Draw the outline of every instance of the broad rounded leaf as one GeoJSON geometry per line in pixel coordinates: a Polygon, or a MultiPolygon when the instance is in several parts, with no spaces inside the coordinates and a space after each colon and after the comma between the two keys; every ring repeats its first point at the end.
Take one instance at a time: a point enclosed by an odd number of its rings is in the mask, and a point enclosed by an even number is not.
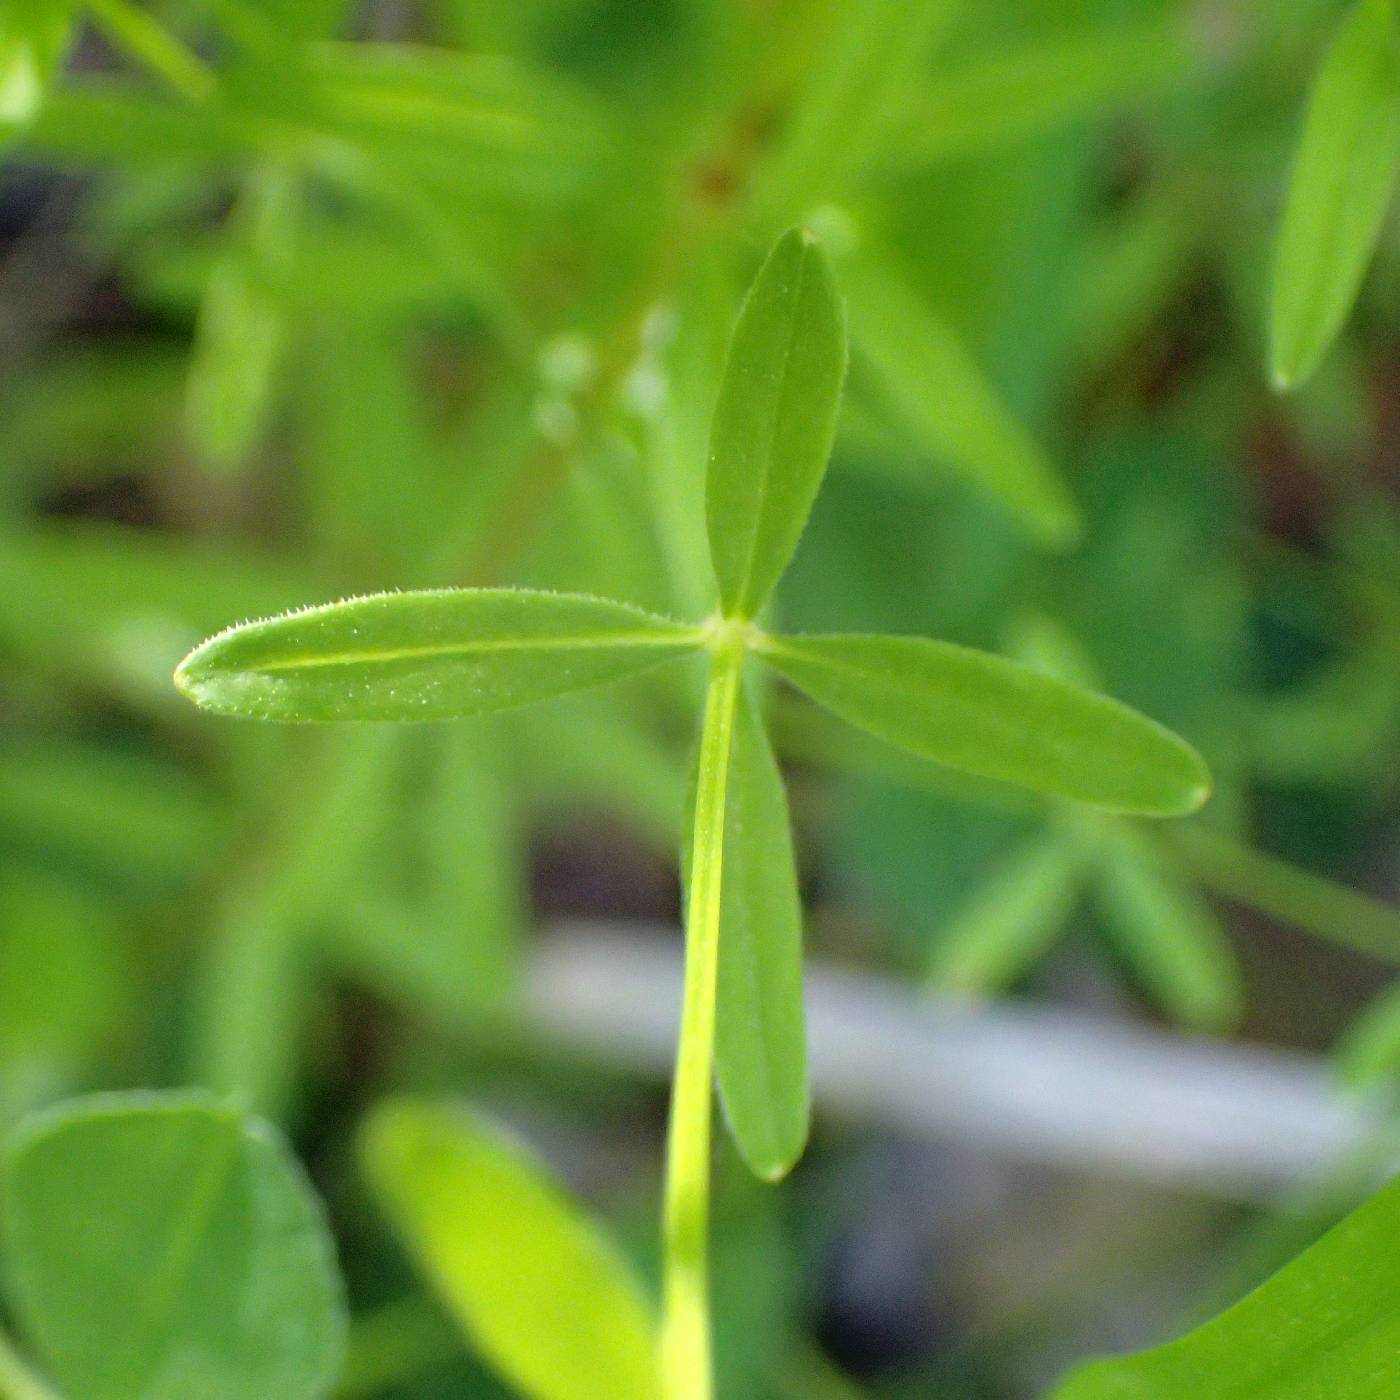
{"type": "Polygon", "coordinates": [[[1359,0],[1344,22],[1322,64],[1309,104],[1278,241],[1273,281],[1270,372],[1277,387],[1287,389],[1309,377],[1332,342],[1351,307],[1375,246],[1400,162],[1400,37],[1392,0],[1359,0]]]}
{"type": "Polygon", "coordinates": [[[1178,1340],[1134,1356],[1093,1362],[1076,1370],[1049,1400],[1176,1400],[1195,1394],[1221,1400],[1391,1400],[1396,1393],[1397,1359],[1400,1355],[1400,1260],[1394,1244],[1400,1229],[1400,1183],[1390,1184],[1233,1308],[1178,1340]]]}
{"type": "Polygon", "coordinates": [[[725,614],[751,618],[764,604],[792,556],[821,483],[832,446],[846,362],[845,313],[828,260],[808,231],[792,229],[779,240],[760,270],[742,308],[730,346],[711,431],[706,494],[708,537],[725,614]]]}
{"type": "Polygon", "coordinates": [[[10,1298],[26,1335],[65,1396],[94,1400],[312,1400],[327,1395],[340,1366],[344,1327],[343,1305],[329,1236],[318,1204],[286,1147],[269,1126],[205,1096],[126,1094],[85,1099],[39,1115],[20,1131],[5,1159],[3,1182],[4,1243],[10,1298]]]}
{"type": "Polygon", "coordinates": [[[751,695],[745,689],[736,711],[727,788],[716,1016],[716,1068],[727,1121],[743,1158],[758,1176],[775,1181],[789,1170],[805,1147],[810,1119],[802,980],[802,917],[788,809],[781,775],[751,695]]]}
{"type": "Polygon", "coordinates": [[[694,649],[697,630],[616,602],[580,595],[529,591],[463,589],[374,595],[307,609],[229,629],[201,645],[179,666],[174,680],[183,693],[204,708],[226,714],[289,721],[432,720],[502,710],[627,676],[694,649]]]}
{"type": "Polygon", "coordinates": [[[994,655],[924,638],[851,635],[764,637],[760,653],[780,673],[839,716],[892,743],[953,768],[1117,811],[1164,816],[1188,813],[1203,804],[1210,792],[1210,775],[1199,755],[1184,741],[1159,724],[1107,697],[1064,683],[994,655]]]}
{"type": "Polygon", "coordinates": [[[529,1400],[648,1400],[657,1396],[655,1323],[652,1312],[627,1266],[611,1244],[526,1153],[466,1110],[398,1101],[379,1108],[367,1123],[362,1148],[367,1176],[400,1237],[476,1347],[529,1400]]]}

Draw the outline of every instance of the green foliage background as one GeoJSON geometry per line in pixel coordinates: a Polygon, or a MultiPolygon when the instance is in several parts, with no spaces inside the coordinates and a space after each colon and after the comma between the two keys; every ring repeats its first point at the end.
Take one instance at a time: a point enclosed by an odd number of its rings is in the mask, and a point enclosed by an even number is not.
{"type": "MultiPolygon", "coordinates": [[[[1400,542],[1393,451],[1400,266],[1393,211],[1340,229],[1333,263],[1274,257],[1310,84],[1343,24],[1394,26],[1389,5],[1238,6],[1091,0],[959,5],[950,0],[430,0],[350,6],[335,0],[23,3],[0,16],[0,716],[0,1124],[80,1090],[187,1084],[236,1093],[287,1128],[331,1207],[357,1319],[346,1394],[496,1396],[500,1385],[456,1346],[367,1203],[348,1149],[354,1123],[391,1090],[458,1091],[531,1125],[647,1267],[664,1097],[657,1083],[575,1060],[519,1015],[529,956],[565,920],[671,921],[696,698],[690,677],[670,674],[512,716],[422,729],[313,732],[211,721],[180,701],[169,672],[195,642],[233,621],[362,591],[455,583],[580,588],[687,618],[715,605],[700,509],[705,437],[737,298],[777,232],[807,220],[832,251],[850,307],[852,366],[830,479],[774,607],[785,627],[913,632],[1004,651],[1106,689],[1190,738],[1217,775],[1212,805],[1178,829],[1083,817],[924,768],[854,738],[784,691],[769,698],[801,840],[810,956],[935,987],[1085,1006],[1325,1053],[1382,1090],[1400,1054],[1394,842],[1400,717],[1400,542]],[[1311,378],[1286,399],[1269,386],[1271,315],[1309,275],[1334,299],[1359,277],[1359,301],[1311,378]]],[[[820,1119],[814,1153],[777,1195],[722,1163],[717,1255],[722,1386],[734,1397],[857,1393],[876,1396],[1025,1394],[1081,1351],[1169,1335],[1183,1300],[1146,1297],[1123,1335],[1093,1320],[1124,1278],[1216,1274],[1239,1253],[1235,1214],[1194,1198],[1163,1228],[1160,1204],[1080,1182],[1066,1273],[1031,1297],[935,1250],[865,1311],[840,1261],[900,1218],[897,1144],[820,1119]],[[898,1299],[907,1333],[873,1327],[898,1299]]],[[[952,1225],[1001,1250],[1026,1208],[956,1213],[952,1225]]],[[[1362,194],[1383,212],[1395,162],[1378,143],[1362,194]]]]}

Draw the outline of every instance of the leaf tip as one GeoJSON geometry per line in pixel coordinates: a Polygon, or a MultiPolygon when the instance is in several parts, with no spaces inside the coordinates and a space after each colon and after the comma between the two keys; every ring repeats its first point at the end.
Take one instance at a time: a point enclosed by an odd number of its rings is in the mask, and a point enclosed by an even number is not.
{"type": "Polygon", "coordinates": [[[1268,376],[1270,386],[1276,394],[1286,394],[1298,387],[1303,377],[1296,365],[1287,364],[1276,358],[1271,363],[1268,376]]]}
{"type": "Polygon", "coordinates": [[[1185,773],[1179,802],[1166,815],[1182,817],[1192,815],[1204,807],[1214,793],[1214,778],[1203,757],[1191,746],[1182,741],[1183,755],[1185,762],[1185,773]]]}

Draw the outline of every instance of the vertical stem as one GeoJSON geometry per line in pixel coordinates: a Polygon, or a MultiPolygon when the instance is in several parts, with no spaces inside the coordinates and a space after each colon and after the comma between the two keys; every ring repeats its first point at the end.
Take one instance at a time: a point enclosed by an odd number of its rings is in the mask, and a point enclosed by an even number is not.
{"type": "Polygon", "coordinates": [[[725,637],[713,652],[705,702],[689,870],[684,997],[671,1105],[663,1229],[664,1311],[660,1350],[663,1400],[709,1400],[712,1393],[708,1269],[707,1258],[715,1014],[726,794],[743,652],[742,646],[725,637]]]}

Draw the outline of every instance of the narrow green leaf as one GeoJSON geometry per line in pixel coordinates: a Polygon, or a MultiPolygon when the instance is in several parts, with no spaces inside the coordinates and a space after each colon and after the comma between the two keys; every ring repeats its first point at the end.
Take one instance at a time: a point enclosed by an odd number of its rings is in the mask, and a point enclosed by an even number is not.
{"type": "Polygon", "coordinates": [[[844,308],[828,260],[809,232],[793,229],[779,240],[760,270],[742,308],[731,342],[711,431],[706,496],[708,535],[725,615],[751,617],[763,606],[792,556],[825,472],[833,440],[846,359],[844,308]]]}
{"type": "Polygon", "coordinates": [[[581,595],[517,590],[441,590],[375,595],[312,608],[229,629],[196,648],[176,670],[176,686],[199,706],[220,713],[286,721],[433,720],[505,709],[617,679],[687,653],[699,644],[696,630],[623,604],[581,595]]]}
{"type": "Polygon", "coordinates": [[[498,189],[521,190],[536,196],[576,186],[583,175],[595,168],[609,133],[602,109],[591,95],[542,68],[533,68],[495,55],[463,54],[436,46],[382,43],[320,43],[306,51],[310,74],[317,84],[317,123],[415,176],[477,193],[498,189]]]}
{"type": "Polygon", "coordinates": [[[729,1126],[744,1159],[756,1174],[770,1181],[782,1178],[798,1158],[806,1143],[810,1113],[807,1077],[805,1019],[802,995],[802,917],[790,821],[782,777],[751,693],[746,688],[736,711],[726,803],[716,1022],[717,1075],[729,1126]]]}
{"type": "Polygon", "coordinates": [[[999,990],[1023,971],[1064,926],[1079,892],[1080,863],[1065,836],[1053,831],[1030,842],[1002,864],[937,933],[929,966],[929,981],[940,990],[979,995],[999,990]]]}
{"type": "Polygon", "coordinates": [[[957,0],[924,0],[912,5],[905,0],[844,0],[794,100],[782,132],[756,177],[754,223],[767,229],[809,215],[818,201],[832,196],[863,169],[909,103],[932,49],[960,10],[957,0]]]}
{"type": "Polygon", "coordinates": [[[398,1234],[477,1349],[529,1400],[645,1400],[657,1396],[655,1320],[634,1278],[612,1244],[526,1153],[467,1111],[402,1101],[379,1107],[366,1124],[362,1154],[368,1179],[398,1234]]]}
{"type": "Polygon", "coordinates": [[[1079,511],[1071,495],[1042,450],[1001,399],[951,327],[920,302],[920,298],[882,260],[864,252],[843,264],[842,274],[850,293],[852,337],[857,359],[870,370],[878,390],[905,427],[934,458],[999,499],[1046,545],[1061,548],[1073,542],[1079,531],[1079,511]]]}
{"type": "Polygon", "coordinates": [[[260,435],[273,403],[275,378],[285,337],[286,314],[282,292],[289,276],[299,205],[297,183],[286,169],[268,168],[251,179],[243,200],[232,218],[231,245],[212,270],[201,305],[187,394],[187,415],[193,440],[209,465],[227,469],[244,457],[260,435]]]}
{"type": "Polygon", "coordinates": [[[168,170],[173,162],[208,162],[243,157],[256,150],[260,133],[246,115],[220,104],[193,105],[154,93],[144,80],[95,74],[80,80],[68,79],[56,88],[22,138],[25,150],[65,167],[86,168],[90,162],[111,162],[134,167],[168,170]]]}
{"type": "Polygon", "coordinates": [[[1400,983],[1394,983],[1366,1007],[1347,1029],[1337,1049],[1338,1071],[1346,1083],[1359,1088],[1368,1088],[1400,1070],[1400,983]]]}
{"type": "Polygon", "coordinates": [[[1100,877],[1100,891],[1109,926],[1124,954],[1156,1000],[1181,1021],[1194,1027],[1219,1029],[1230,1025],[1241,1013],[1243,997],[1239,970],[1226,934],[1208,904],[1191,887],[1175,877],[1136,834],[1125,830],[1110,836],[1100,877]]]}
{"type": "Polygon", "coordinates": [[[1394,1244],[1400,1232],[1400,1183],[1391,1183],[1238,1304],[1203,1326],[1167,1345],[1124,1358],[1097,1360],[1078,1369],[1052,1393],[1050,1400],[1177,1400],[1195,1393],[1225,1400],[1391,1400],[1395,1393],[1396,1359],[1400,1354],[1400,1262],[1394,1244]]]}
{"type": "Polygon", "coordinates": [[[1117,104],[1133,102],[1182,82],[1200,62],[1184,23],[1152,21],[1050,39],[1008,54],[998,45],[994,52],[940,72],[927,81],[927,93],[909,109],[888,149],[887,162],[901,167],[978,153],[1046,132],[1077,119],[1095,116],[1117,104]]]}
{"type": "Polygon", "coordinates": [[[10,1295],[27,1336],[66,1396],[103,1400],[321,1400],[337,1376],[343,1347],[344,1314],[329,1234],[314,1196],[284,1144],[269,1126],[204,1096],[128,1094],[85,1099],[39,1115],[20,1130],[4,1160],[3,1215],[10,1295]]]}
{"type": "Polygon", "coordinates": [[[1188,744],[1162,726],[1107,697],[1063,683],[998,656],[923,638],[853,635],[805,636],[761,638],[759,651],[776,670],[838,715],[890,742],[948,766],[1113,810],[1163,816],[1196,810],[1210,793],[1210,777],[1202,760],[1188,744]]]}
{"type": "Polygon", "coordinates": [[[1295,387],[1314,371],[1348,315],[1376,243],[1400,162],[1400,37],[1391,0],[1359,0],[1343,23],[1325,57],[1312,90],[1279,235],[1273,276],[1270,348],[1272,380],[1280,390],[1295,387]]]}

